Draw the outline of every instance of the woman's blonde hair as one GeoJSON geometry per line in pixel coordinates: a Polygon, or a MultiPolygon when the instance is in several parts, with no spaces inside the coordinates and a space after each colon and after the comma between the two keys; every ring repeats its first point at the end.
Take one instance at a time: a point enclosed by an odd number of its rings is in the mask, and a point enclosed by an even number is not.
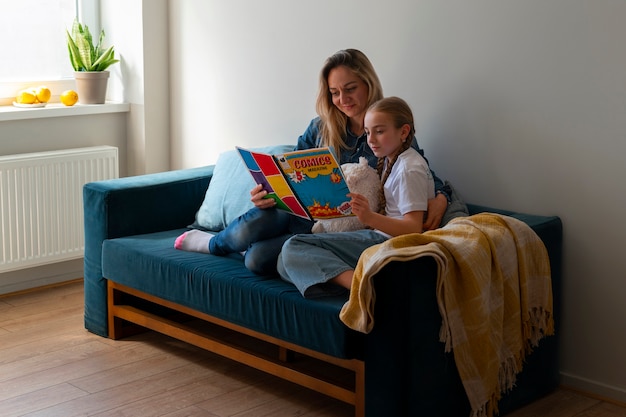
{"type": "Polygon", "coordinates": [[[391,117],[395,128],[400,128],[405,125],[409,125],[410,129],[398,152],[391,156],[384,171],[386,157],[379,158],[377,164],[377,171],[381,179],[381,188],[379,194],[379,212],[385,215],[386,200],[384,194],[383,187],[399,155],[411,147],[415,131],[414,118],[410,107],[406,101],[397,97],[387,97],[374,103],[368,108],[367,112],[378,112],[386,114],[391,117]]]}
{"type": "Polygon", "coordinates": [[[368,87],[368,106],[373,103],[383,98],[382,86],[376,73],[370,61],[361,51],[354,49],[345,49],[335,53],[326,60],[320,72],[319,79],[319,87],[316,105],[316,109],[320,119],[319,133],[322,146],[329,146],[333,148],[339,158],[342,150],[347,149],[345,141],[348,121],[346,115],[333,104],[328,82],[328,77],[331,70],[340,66],[344,66],[354,72],[368,87]]]}

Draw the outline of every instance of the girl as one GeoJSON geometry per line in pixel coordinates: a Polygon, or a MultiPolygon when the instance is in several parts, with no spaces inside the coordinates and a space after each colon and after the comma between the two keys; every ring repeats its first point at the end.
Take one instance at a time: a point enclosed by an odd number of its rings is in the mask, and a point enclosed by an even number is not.
{"type": "Polygon", "coordinates": [[[411,233],[421,233],[429,199],[434,198],[434,184],[433,177],[426,161],[411,145],[415,131],[412,113],[406,101],[396,97],[389,97],[376,102],[368,109],[363,120],[368,144],[378,159],[377,167],[382,183],[381,201],[382,213],[372,212],[365,196],[352,193],[347,195],[351,198],[352,210],[362,223],[374,230],[338,233],[295,235],[284,243],[278,262],[278,270],[282,278],[294,284],[306,298],[341,293],[350,288],[355,267],[361,254],[366,248],[382,242],[391,237],[411,233]]]}
{"type": "MultiPolygon", "coordinates": [[[[303,135],[298,139],[297,150],[325,146],[331,147],[338,157],[340,164],[358,161],[360,156],[366,157],[373,167],[378,160],[367,144],[363,126],[365,112],[370,105],[383,97],[382,87],[372,64],[362,52],[355,49],[340,50],[328,58],[320,71],[319,86],[316,108],[319,117],[313,119],[303,135]]],[[[310,233],[314,222],[301,219],[279,210],[273,209],[274,199],[264,199],[266,193],[258,184],[250,193],[255,207],[242,215],[216,235],[198,230],[187,231],[177,239],[174,245],[176,249],[222,255],[245,251],[244,261],[247,268],[258,274],[276,274],[276,262],[282,246],[287,239],[296,234],[310,233]]],[[[448,205],[448,197],[443,190],[444,183],[435,177],[437,186],[437,197],[430,200],[430,218],[425,226],[430,229],[438,227],[448,205]]],[[[407,143],[422,153],[412,135],[407,143]]]]}

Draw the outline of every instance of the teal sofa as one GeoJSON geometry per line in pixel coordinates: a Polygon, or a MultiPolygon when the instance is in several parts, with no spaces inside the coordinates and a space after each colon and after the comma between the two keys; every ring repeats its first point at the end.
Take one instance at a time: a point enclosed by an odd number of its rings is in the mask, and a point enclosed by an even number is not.
{"type": "MultiPolygon", "coordinates": [[[[156,330],[334,397],[354,405],[356,416],[378,417],[399,416],[469,416],[470,408],[451,353],[445,353],[439,338],[441,321],[435,297],[436,265],[429,257],[407,262],[391,262],[374,279],[376,292],[375,327],[368,335],[348,329],[339,319],[339,312],[346,299],[341,297],[313,300],[304,299],[294,287],[275,276],[259,276],[247,271],[239,254],[223,257],[179,251],[173,248],[174,239],[192,224],[212,178],[214,166],[89,183],[84,188],[85,252],[84,256],[85,328],[104,337],[119,338],[144,328],[156,330]]],[[[559,217],[528,215],[469,204],[470,213],[489,211],[513,216],[529,224],[544,242],[550,258],[554,299],[556,335],[545,338],[527,359],[514,389],[507,393],[498,404],[503,415],[554,390],[560,381],[558,369],[562,226],[559,217]]]]}

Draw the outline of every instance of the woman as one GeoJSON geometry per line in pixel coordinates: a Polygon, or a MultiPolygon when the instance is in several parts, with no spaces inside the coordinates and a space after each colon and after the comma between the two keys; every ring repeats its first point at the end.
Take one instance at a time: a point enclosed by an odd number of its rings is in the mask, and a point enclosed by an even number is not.
{"type": "MultiPolygon", "coordinates": [[[[298,140],[296,149],[307,149],[323,146],[330,146],[337,155],[340,164],[357,162],[360,156],[367,158],[371,166],[376,167],[377,158],[369,147],[364,129],[364,117],[369,106],[383,97],[382,87],[370,60],[362,53],[354,48],[339,51],[328,58],[320,71],[318,97],[316,102],[317,118],[313,119],[304,133],[298,140]]],[[[314,223],[272,208],[277,203],[272,199],[265,199],[267,192],[258,184],[251,192],[251,199],[255,207],[232,222],[222,231],[215,235],[197,230],[186,232],[177,239],[175,245],[176,249],[223,255],[238,252],[244,252],[246,267],[255,273],[264,274],[276,273],[276,262],[284,242],[295,234],[310,233],[314,223]]],[[[448,197],[443,188],[443,182],[433,174],[435,181],[436,196],[428,201],[428,213],[424,225],[425,230],[438,228],[448,204],[448,197]]],[[[423,156],[413,136],[411,145],[423,156]]]]}

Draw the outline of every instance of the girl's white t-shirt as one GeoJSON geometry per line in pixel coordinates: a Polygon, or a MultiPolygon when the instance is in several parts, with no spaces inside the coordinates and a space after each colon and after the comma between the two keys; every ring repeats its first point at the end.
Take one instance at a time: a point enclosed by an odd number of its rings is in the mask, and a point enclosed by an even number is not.
{"type": "Polygon", "coordinates": [[[386,201],[386,215],[393,218],[402,218],[404,214],[413,211],[426,211],[428,206],[428,200],[435,197],[435,193],[433,176],[425,159],[414,148],[409,148],[399,155],[397,160],[393,167],[391,172],[385,183],[383,188],[386,201]]]}

